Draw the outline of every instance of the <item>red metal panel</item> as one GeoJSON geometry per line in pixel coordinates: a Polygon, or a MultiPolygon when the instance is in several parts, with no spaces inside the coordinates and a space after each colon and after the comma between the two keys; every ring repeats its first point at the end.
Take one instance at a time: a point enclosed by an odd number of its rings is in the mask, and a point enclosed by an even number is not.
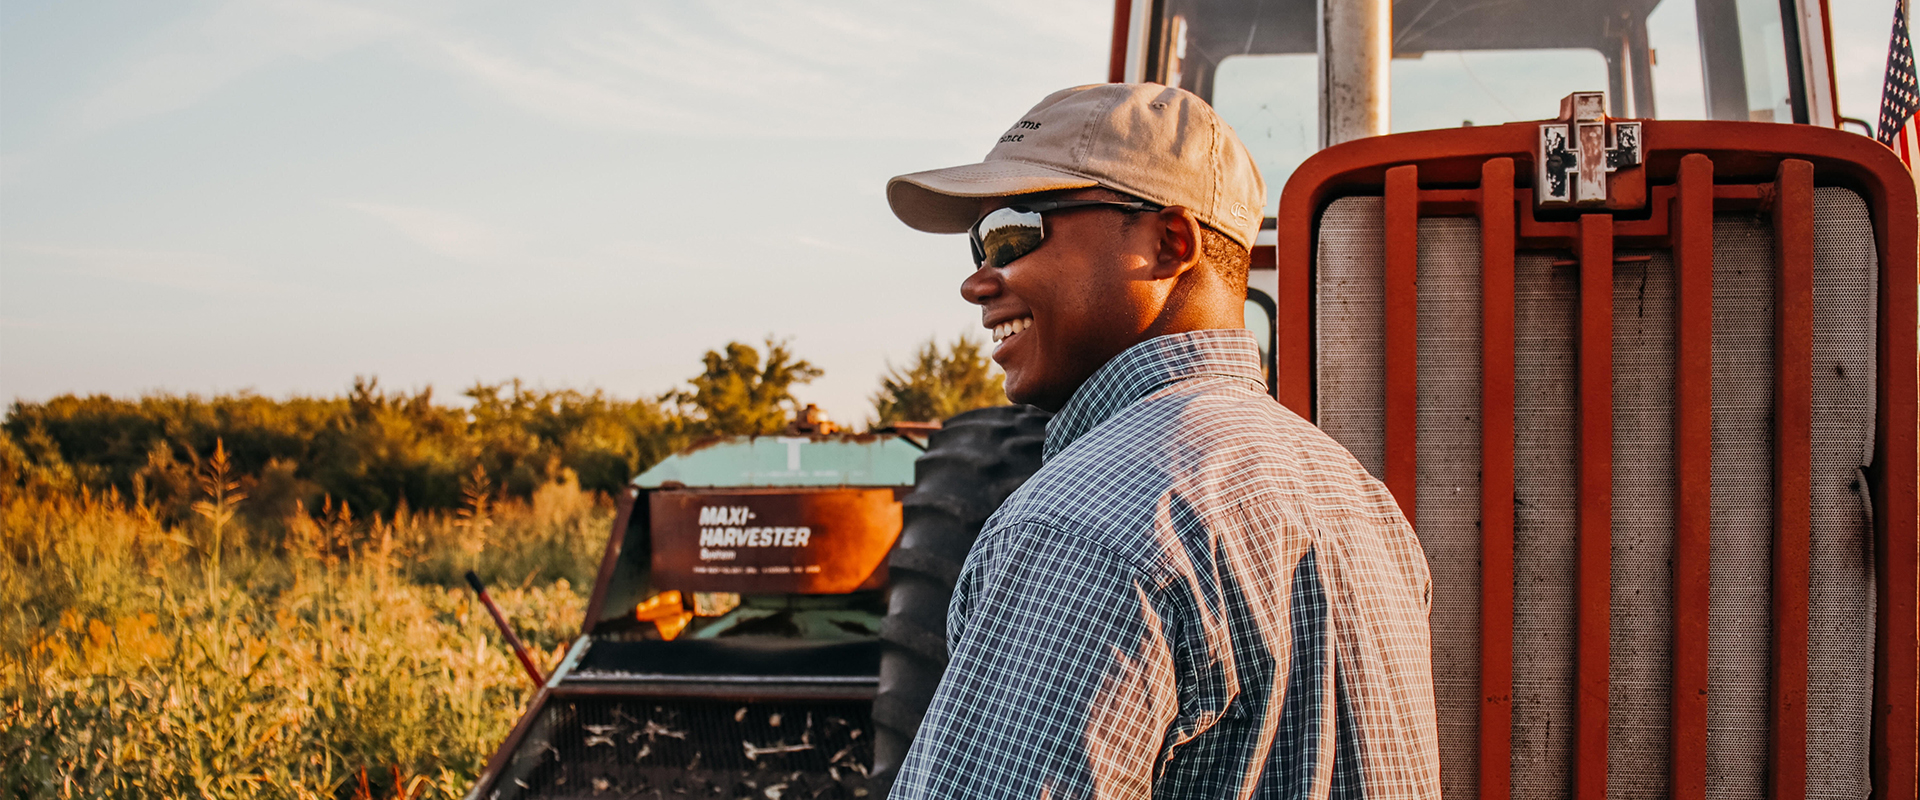
{"type": "Polygon", "coordinates": [[[1774,429],[1775,463],[1772,598],[1772,683],[1770,695],[1769,786],[1771,800],[1797,800],[1806,794],[1806,709],[1810,573],[1813,316],[1813,166],[1805,160],[1785,160],[1780,166],[1774,201],[1773,219],[1777,244],[1774,429]]]}
{"type": "MultiPolygon", "coordinates": [[[[1698,153],[1713,160],[1719,206],[1728,210],[1769,208],[1779,165],[1784,158],[1810,161],[1822,185],[1845,186],[1861,193],[1872,211],[1880,260],[1875,451],[1871,472],[1877,594],[1873,772],[1875,800],[1916,800],[1920,710],[1916,634],[1920,632],[1917,520],[1920,516],[1920,430],[1916,430],[1916,400],[1920,379],[1916,371],[1916,236],[1920,227],[1912,175],[1891,151],[1863,136],[1810,126],[1718,121],[1647,121],[1644,134],[1652,220],[1622,220],[1617,228],[1625,247],[1669,246],[1665,205],[1674,197],[1655,181],[1673,178],[1684,155],[1698,153]]],[[[1316,219],[1325,205],[1343,194],[1379,192],[1387,169],[1415,162],[1429,185],[1469,185],[1480,178],[1487,159],[1504,157],[1530,162],[1538,134],[1537,122],[1435,130],[1360,139],[1323,150],[1298,167],[1289,178],[1278,215],[1279,306],[1276,356],[1277,398],[1301,415],[1310,415],[1312,398],[1312,265],[1316,219]]],[[[1585,232],[1579,224],[1534,220],[1527,190],[1516,190],[1518,245],[1535,249],[1580,247],[1585,232]]],[[[1582,756],[1604,769],[1605,752],[1594,753],[1579,739],[1582,756]]],[[[1594,530],[1582,505],[1583,531],[1594,530]]],[[[1586,788],[1579,797],[1600,800],[1586,788]]]]}
{"type": "Polygon", "coordinates": [[[1609,214],[1586,214],[1580,218],[1579,266],[1580,278],[1578,438],[1579,442],[1577,582],[1573,800],[1602,800],[1606,799],[1610,631],[1612,387],[1612,298],[1613,220],[1609,214]]]}
{"type": "Polygon", "coordinates": [[[649,492],[650,584],[654,591],[669,590],[755,594],[835,594],[886,587],[886,559],[902,529],[902,507],[892,488],[796,487],[756,488],[744,487],[724,489],[662,489],[649,492]]]}
{"type": "Polygon", "coordinates": [[[1108,83],[1120,83],[1126,81],[1125,68],[1128,42],[1130,38],[1131,0],[1115,0],[1114,18],[1110,48],[1110,57],[1108,77],[1108,83]]]}
{"type": "Polygon", "coordinates": [[[1920,731],[1916,730],[1917,675],[1920,578],[1917,574],[1916,517],[1920,515],[1920,477],[1917,473],[1916,391],[1920,389],[1916,372],[1916,223],[1920,221],[1916,208],[1912,173],[1889,170],[1872,175],[1886,180],[1878,189],[1887,197],[1883,224],[1878,231],[1881,262],[1878,368],[1874,502],[1877,582],[1880,588],[1876,636],[1875,799],[1914,800],[1920,775],[1920,731]]]}
{"type": "Polygon", "coordinates": [[[1673,800],[1704,800],[1706,786],[1712,474],[1713,264],[1714,163],[1704,155],[1689,154],[1680,161],[1676,200],[1671,206],[1677,292],[1675,388],[1675,520],[1673,562],[1673,617],[1670,784],[1673,800]]]}
{"type": "Polygon", "coordinates": [[[615,493],[616,514],[597,574],[586,610],[581,631],[582,635],[590,635],[600,620],[611,581],[639,491],[636,487],[626,486],[615,493]]]}
{"type": "Polygon", "coordinates": [[[1417,278],[1419,194],[1416,167],[1409,165],[1387,169],[1384,194],[1384,407],[1384,484],[1397,500],[1404,516],[1411,522],[1416,521],[1415,508],[1417,476],[1417,278]]]}
{"type": "Polygon", "coordinates": [[[1478,215],[1481,222],[1483,290],[1481,533],[1482,537],[1481,656],[1481,714],[1479,722],[1479,800],[1509,800],[1511,772],[1511,714],[1514,608],[1514,453],[1515,219],[1514,162],[1511,158],[1489,159],[1482,168],[1478,215]]]}
{"type": "Polygon", "coordinates": [[[1276,236],[1276,297],[1274,362],[1275,396],[1280,403],[1304,419],[1315,420],[1312,402],[1312,271],[1314,222],[1320,210],[1316,207],[1297,204],[1279,211],[1279,228],[1291,232],[1287,237],[1276,236]]]}

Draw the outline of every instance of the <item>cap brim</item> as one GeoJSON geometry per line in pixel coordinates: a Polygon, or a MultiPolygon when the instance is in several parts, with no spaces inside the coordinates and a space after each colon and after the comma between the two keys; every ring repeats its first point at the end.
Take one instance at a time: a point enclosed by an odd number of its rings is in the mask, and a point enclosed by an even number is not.
{"type": "Polygon", "coordinates": [[[972,225],[978,215],[981,198],[1000,197],[1099,186],[1098,182],[1062,171],[1025,162],[998,160],[902,175],[890,179],[887,188],[887,200],[897,217],[914,229],[936,233],[963,233],[972,225]]]}

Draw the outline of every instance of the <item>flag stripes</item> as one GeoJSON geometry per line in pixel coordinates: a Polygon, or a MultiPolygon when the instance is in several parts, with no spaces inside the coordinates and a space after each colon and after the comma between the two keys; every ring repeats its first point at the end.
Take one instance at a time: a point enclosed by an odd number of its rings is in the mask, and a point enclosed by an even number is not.
{"type": "Polygon", "coordinates": [[[1878,140],[1894,149],[1911,171],[1920,160],[1920,129],[1916,129],[1915,111],[1920,105],[1920,79],[1916,78],[1915,65],[1904,0],[1895,0],[1895,13],[1878,128],[1878,140]]]}

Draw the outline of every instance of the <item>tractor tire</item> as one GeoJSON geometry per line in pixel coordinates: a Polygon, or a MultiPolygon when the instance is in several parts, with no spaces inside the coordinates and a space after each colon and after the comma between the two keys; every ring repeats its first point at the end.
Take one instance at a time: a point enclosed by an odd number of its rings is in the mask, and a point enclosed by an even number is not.
{"type": "Polygon", "coordinates": [[[988,517],[1040,466],[1048,413],[1029,406],[1002,406],[965,412],[950,419],[930,439],[926,452],[917,459],[915,490],[903,500],[903,529],[889,561],[890,587],[889,608],[881,629],[883,651],[873,715],[876,735],[873,783],[874,797],[886,798],[947,665],[946,628],[947,608],[964,560],[988,517]]]}

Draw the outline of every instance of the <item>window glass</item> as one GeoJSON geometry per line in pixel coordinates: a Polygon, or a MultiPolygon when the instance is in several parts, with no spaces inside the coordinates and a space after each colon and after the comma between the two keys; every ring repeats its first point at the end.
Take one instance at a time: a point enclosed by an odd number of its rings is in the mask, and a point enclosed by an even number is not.
{"type": "Polygon", "coordinates": [[[1776,0],[1738,0],[1738,15],[1746,86],[1748,118],[1753,121],[1792,122],[1784,31],[1780,3],[1776,0]]]}
{"type": "MultiPolygon", "coordinates": [[[[1550,118],[1557,114],[1559,99],[1571,93],[1607,86],[1607,62],[1598,52],[1580,48],[1530,51],[1440,51],[1391,62],[1391,129],[1395,132],[1550,118]]],[[[1318,148],[1318,81],[1316,56],[1308,54],[1226,56],[1215,74],[1212,103],[1248,148],[1268,185],[1266,215],[1274,216],[1286,177],[1318,148]]]]}
{"type": "Polygon", "coordinates": [[[1606,58],[1592,49],[1552,49],[1548,50],[1489,50],[1429,52],[1413,58],[1397,58],[1391,62],[1390,128],[1394,132],[1491,124],[1552,118],[1558,115],[1559,100],[1571,93],[1605,88],[1609,80],[1606,58]]]}
{"type": "Polygon", "coordinates": [[[1267,186],[1265,215],[1274,216],[1285,179],[1300,163],[1317,151],[1319,109],[1317,59],[1312,53],[1271,55],[1231,56],[1224,60],[1216,73],[1212,104],[1248,148],[1267,186]]]}
{"type": "MultiPolygon", "coordinates": [[[[1607,90],[1613,117],[1791,121],[1793,111],[1780,1],[1776,0],[1421,0],[1395,4],[1390,127],[1394,132],[1552,118],[1561,98],[1575,91],[1607,90]]],[[[1248,145],[1268,185],[1267,214],[1273,214],[1288,176],[1319,147],[1319,83],[1315,36],[1315,0],[1159,0],[1159,17],[1142,39],[1147,76],[1188,89],[1209,100],[1248,145]]]]}
{"type": "Polygon", "coordinates": [[[1693,0],[1664,0],[1647,17],[1650,62],[1658,119],[1706,119],[1705,96],[1696,9],[1693,0]]]}

